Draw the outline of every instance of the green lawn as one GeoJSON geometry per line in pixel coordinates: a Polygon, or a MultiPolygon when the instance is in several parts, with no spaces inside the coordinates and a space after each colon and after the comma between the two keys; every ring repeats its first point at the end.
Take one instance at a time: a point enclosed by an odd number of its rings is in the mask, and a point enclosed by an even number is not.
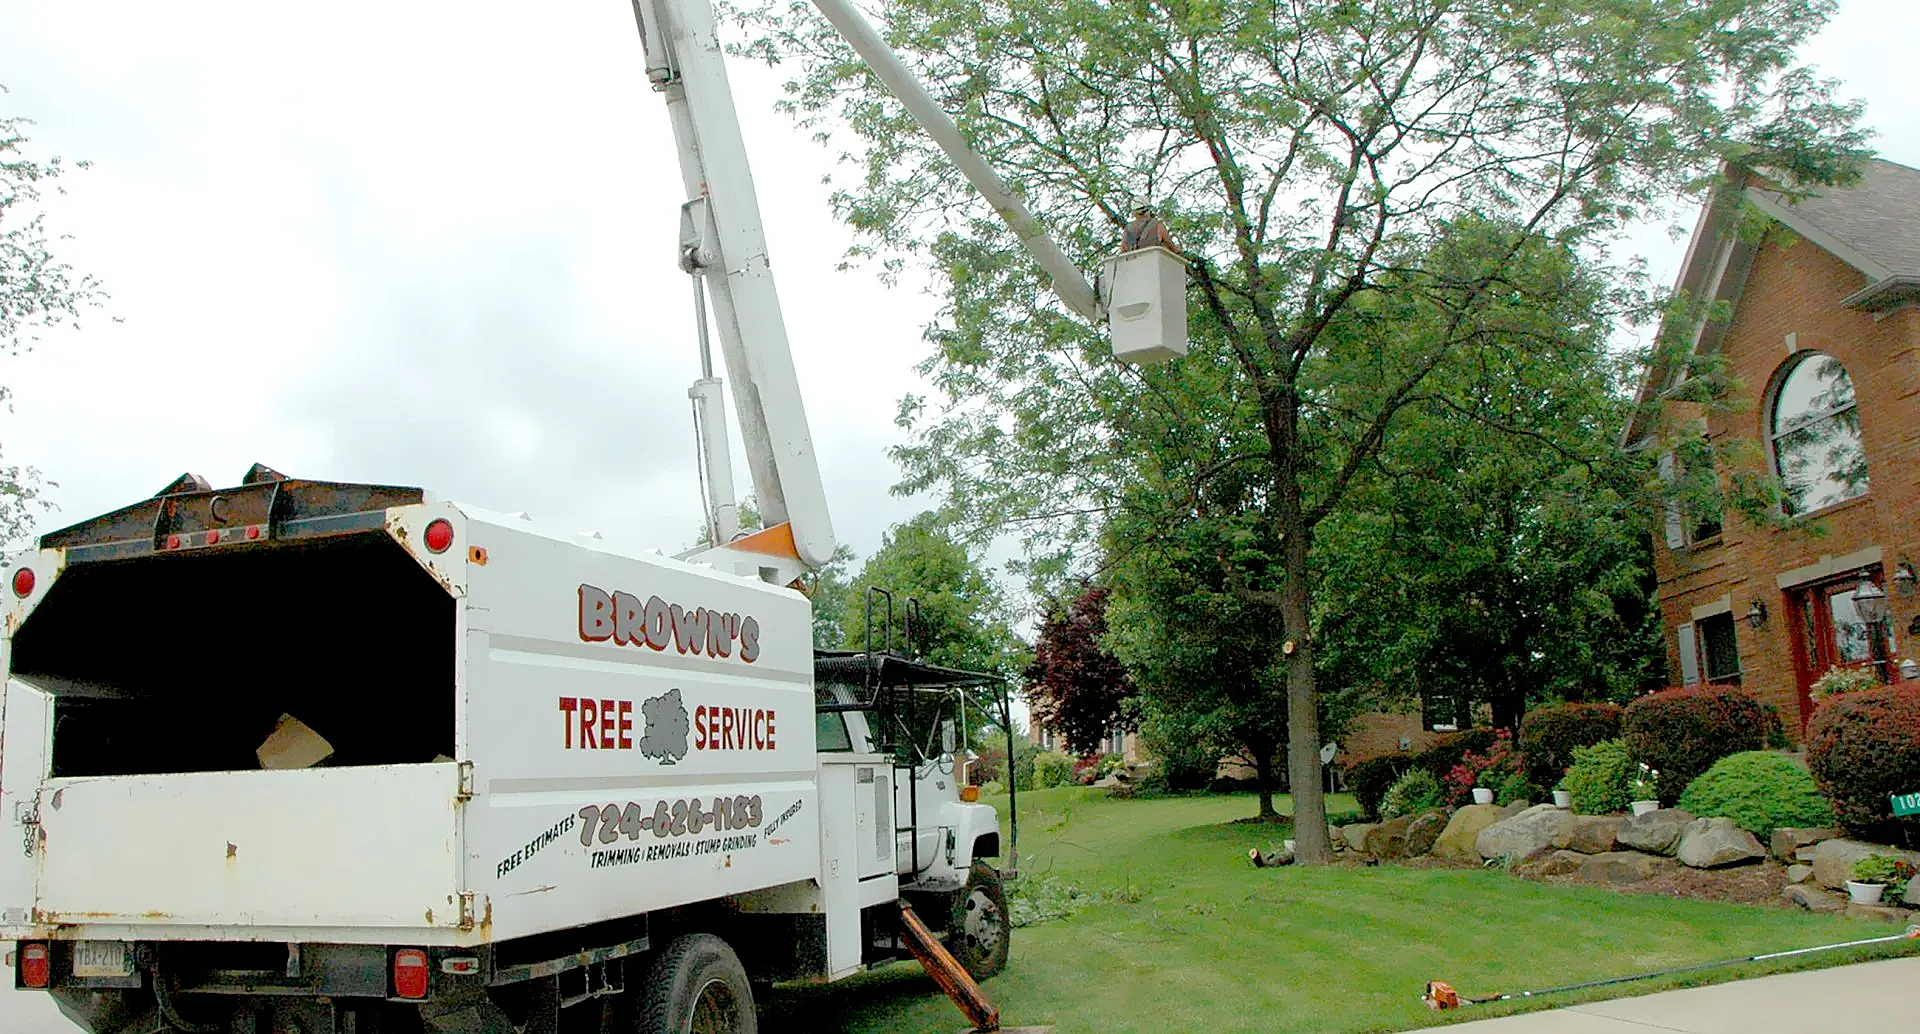
{"type": "MultiPolygon", "coordinates": [[[[1278,847],[1285,828],[1233,822],[1255,812],[1251,796],[1116,801],[1095,790],[1067,789],[1021,795],[1021,869],[1041,910],[1053,910],[1071,885],[1093,899],[1072,916],[1016,929],[1010,968],[984,985],[1007,1025],[1054,1024],[1060,1034],[1270,1031],[1398,1031],[1437,1022],[1418,1000],[1427,979],[1443,979],[1468,996],[1532,989],[1692,963],[1895,933],[1888,924],[1748,906],[1721,905],[1521,881],[1495,871],[1344,867],[1254,870],[1245,855],[1248,846],[1278,847]]],[[[830,987],[781,989],[767,1005],[762,1025],[771,1030],[952,1034],[966,1023],[916,967],[898,964],[830,987]]],[[[1587,993],[1587,998],[1643,993],[1680,983],[1669,979],[1587,993]]],[[[1815,956],[1799,965],[1829,964],[1872,956],[1856,950],[1815,956]]],[[[1749,965],[1691,977],[1694,983],[1754,974],[1749,965]]],[[[1470,1007],[1448,1018],[1485,1018],[1518,1006],[1470,1007]]],[[[1531,1001],[1532,1008],[1572,1004],[1581,998],[1559,995],[1531,1001]]],[[[1350,799],[1335,798],[1329,810],[1351,807],[1350,799]]]]}

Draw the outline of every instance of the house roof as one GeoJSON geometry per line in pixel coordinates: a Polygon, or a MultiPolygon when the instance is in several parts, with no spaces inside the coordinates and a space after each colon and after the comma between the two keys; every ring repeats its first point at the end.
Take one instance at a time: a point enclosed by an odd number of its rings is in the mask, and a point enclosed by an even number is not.
{"type": "MultiPolygon", "coordinates": [[[[1844,307],[1878,314],[1920,300],[1920,170],[1876,157],[1865,161],[1859,181],[1845,188],[1823,188],[1796,201],[1750,177],[1740,176],[1729,185],[1734,188],[1703,208],[1674,287],[1692,297],[1737,304],[1758,249],[1753,242],[1742,240],[1735,231],[1733,197],[1742,191],[1755,207],[1790,230],[1857,269],[1866,278],[1865,286],[1840,301],[1844,307]]],[[[1642,403],[1671,387],[1671,366],[1658,362],[1648,370],[1635,402],[1642,403]]],[[[1717,350],[1727,324],[1703,323],[1694,328],[1694,353],[1717,350]]],[[[1641,443],[1650,431],[1645,410],[1636,413],[1625,430],[1622,441],[1631,448],[1641,443]]]]}
{"type": "Polygon", "coordinates": [[[1842,302],[1850,307],[1875,310],[1905,299],[1883,297],[1894,280],[1920,284],[1920,231],[1915,230],[1916,217],[1920,217],[1920,170],[1882,159],[1871,159],[1865,164],[1860,181],[1848,188],[1827,190],[1792,204],[1776,192],[1758,189],[1750,192],[1757,206],[1859,270],[1869,279],[1868,287],[1842,302]]]}

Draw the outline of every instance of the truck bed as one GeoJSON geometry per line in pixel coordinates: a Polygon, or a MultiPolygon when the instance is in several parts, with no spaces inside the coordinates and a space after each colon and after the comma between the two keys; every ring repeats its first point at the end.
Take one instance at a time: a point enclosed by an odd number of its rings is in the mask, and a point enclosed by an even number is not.
{"type": "Polygon", "coordinates": [[[279,480],[223,490],[174,492],[50,535],[13,567],[33,570],[32,590],[5,601],[8,681],[0,721],[0,841],[26,848],[0,851],[0,938],[267,941],[457,946],[493,943],[678,908],[765,888],[814,886],[821,871],[809,605],[799,593],[428,497],[417,490],[279,480]],[[333,751],[311,767],[273,768],[259,748],[284,714],[318,731],[333,751]],[[142,615],[140,621],[101,623],[118,612],[142,615]]]}

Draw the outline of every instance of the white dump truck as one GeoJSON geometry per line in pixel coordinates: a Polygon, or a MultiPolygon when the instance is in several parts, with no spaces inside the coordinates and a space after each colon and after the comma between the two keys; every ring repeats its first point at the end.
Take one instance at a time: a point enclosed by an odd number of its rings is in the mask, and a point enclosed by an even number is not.
{"type": "MultiPolygon", "coordinates": [[[[873,590],[864,651],[816,652],[803,580],[835,547],[709,0],[632,0],[650,82],[668,101],[686,191],[677,263],[692,276],[703,373],[692,389],[710,546],[673,558],[449,501],[417,488],[307,480],[257,466],[226,489],[191,474],[120,510],[45,535],[4,567],[5,639],[0,644],[0,925],[16,987],[45,991],[88,1034],[724,1034],[756,1031],[755,996],[775,981],[831,981],[914,956],[983,1030],[999,1025],[976,983],[1007,964],[1010,924],[1000,883],[1015,861],[1014,832],[967,787],[965,735],[996,678],[913,661],[912,604],[873,590]],[[741,532],[729,466],[728,387],[766,529],[741,532]],[[706,330],[710,303],[728,378],[716,377],[706,330]]],[[[1144,363],[1185,352],[1182,267],[1165,249],[1138,249],[1110,268],[1105,291],[1089,287],[846,0],[813,0],[1020,236],[1077,314],[1113,320],[1117,355],[1144,363]]]]}
{"type": "Polygon", "coordinates": [[[996,870],[1001,830],[993,809],[959,799],[965,761],[952,749],[953,687],[973,679],[882,652],[815,655],[807,600],[797,592],[660,556],[629,554],[403,488],[302,481],[257,468],[234,489],[179,483],[152,499],[47,536],[8,572],[5,716],[0,792],[13,848],[0,852],[0,900],[17,986],[49,989],[79,1026],[98,1034],[192,1031],[357,1034],[380,1031],[752,1031],[753,987],[769,980],[832,980],[904,955],[897,900],[909,899],[976,979],[1005,964],[1008,928],[996,870]]]}

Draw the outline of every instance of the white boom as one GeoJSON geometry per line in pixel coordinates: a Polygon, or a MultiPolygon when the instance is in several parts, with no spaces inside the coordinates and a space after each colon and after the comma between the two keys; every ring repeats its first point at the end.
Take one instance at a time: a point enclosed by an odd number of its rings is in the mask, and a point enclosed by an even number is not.
{"type": "MultiPolygon", "coordinates": [[[[785,582],[831,559],[835,541],[774,281],[770,271],[765,236],[711,6],[703,0],[631,0],[645,48],[648,78],[666,96],[688,200],[683,209],[681,266],[701,278],[712,301],[750,471],[763,520],[769,529],[787,526],[779,545],[753,550],[754,539],[732,542],[731,552],[750,551],[764,554],[753,566],[771,570],[773,581],[785,582]]],[[[709,402],[701,425],[703,461],[712,494],[724,487],[711,459],[726,456],[723,421],[709,402]]],[[[701,559],[728,562],[729,543],[719,540],[701,559]]],[[[729,498],[711,501],[712,512],[733,504],[729,498]]],[[[695,398],[717,401],[717,392],[702,391],[695,398]]]]}
{"type": "MultiPolygon", "coordinates": [[[[695,291],[702,338],[703,378],[691,388],[711,545],[685,556],[784,584],[827,562],[835,542],[768,257],[768,249],[711,5],[705,0],[631,0],[646,53],[647,76],[666,96],[689,200],[683,206],[680,263],[710,294],[765,531],[739,538],[720,385],[711,368],[700,288],[695,291]]],[[[889,47],[847,0],[813,0],[814,4],[1016,234],[1020,242],[1053,279],[1058,294],[1073,312],[1095,323],[1115,317],[1108,304],[983,159],[889,47]]],[[[1134,338],[1152,325],[1150,346],[1115,350],[1128,361],[1151,361],[1185,353],[1183,283],[1154,303],[1136,302],[1120,312],[1134,338]],[[1158,348],[1164,327],[1180,339],[1171,349],[1158,348]]],[[[1180,267],[1167,255],[1156,277],[1179,277],[1180,267]]],[[[1142,295],[1160,286],[1141,280],[1142,295]]]]}

